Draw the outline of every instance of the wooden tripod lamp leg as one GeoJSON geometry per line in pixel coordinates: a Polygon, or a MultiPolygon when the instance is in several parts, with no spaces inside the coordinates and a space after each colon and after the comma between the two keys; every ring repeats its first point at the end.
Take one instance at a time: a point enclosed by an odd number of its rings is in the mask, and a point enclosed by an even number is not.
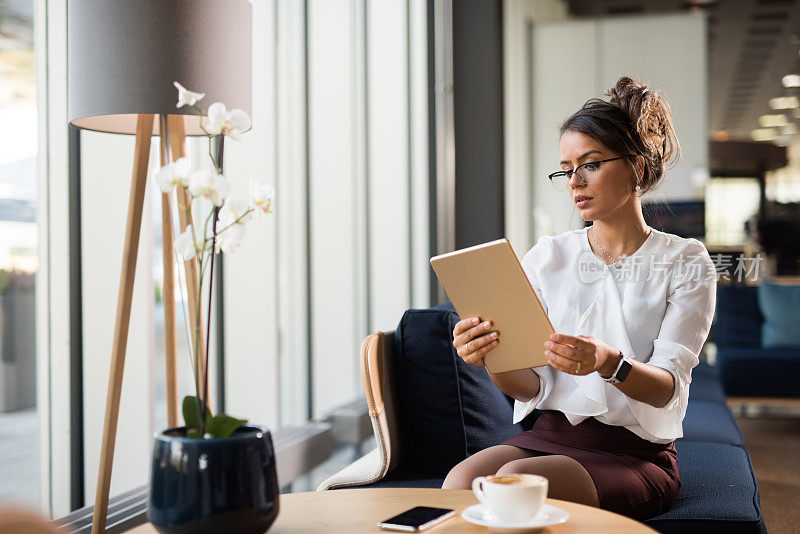
{"type": "MultiPolygon", "coordinates": [[[[197,310],[197,301],[199,278],[199,267],[197,258],[184,262],[188,298],[190,323],[193,329],[196,324],[197,310]]],[[[168,117],[170,137],[170,149],[173,160],[186,156],[185,133],[183,117],[173,115],[168,117]]],[[[193,224],[190,208],[191,204],[190,196],[185,188],[178,186],[176,190],[181,232],[185,230],[188,225],[193,224]]],[[[198,348],[199,359],[196,371],[198,378],[205,375],[204,363],[205,359],[205,344],[201,342],[198,348]]],[[[204,340],[204,327],[201,319],[197,339],[204,340]]],[[[194,332],[190,332],[192,343],[194,343],[195,337],[194,332]]],[[[200,387],[204,389],[204,382],[199,379],[200,387]]],[[[204,396],[211,401],[207,392],[203,392],[204,396]]]]}
{"type": "MultiPolygon", "coordinates": [[[[175,259],[170,195],[162,192],[162,239],[163,273],[162,300],[164,305],[166,388],[167,412],[167,427],[178,427],[178,410],[177,369],[177,336],[175,312],[175,259]]],[[[164,166],[170,163],[169,130],[167,115],[160,115],[161,159],[161,165],[164,166]]]]}
{"type": "Polygon", "coordinates": [[[134,161],[123,252],[122,265],[116,314],[107,397],[92,529],[93,534],[105,533],[106,518],[121,393],[128,332],[144,200],[147,178],[147,173],[154,119],[152,115],[139,115],[137,123],[134,161]]]}

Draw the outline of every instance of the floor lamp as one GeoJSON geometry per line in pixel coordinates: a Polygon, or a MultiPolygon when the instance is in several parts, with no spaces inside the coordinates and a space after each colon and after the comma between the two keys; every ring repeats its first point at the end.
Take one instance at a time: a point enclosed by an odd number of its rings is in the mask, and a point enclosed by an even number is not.
{"type": "MultiPolygon", "coordinates": [[[[133,290],[152,135],[161,136],[161,165],[185,155],[185,135],[203,135],[196,112],[191,106],[178,109],[175,80],[191,90],[205,93],[201,108],[218,101],[251,113],[251,3],[247,0],[107,0],[70,0],[68,14],[68,103],[70,123],[82,129],[135,136],[135,146],[109,377],[92,532],[98,534],[105,531],[105,527],[133,290]]],[[[175,283],[171,198],[162,194],[165,325],[167,376],[168,421],[170,426],[178,424],[174,290],[175,283]]],[[[185,264],[190,313],[194,314],[198,271],[196,260],[185,264]]],[[[181,231],[191,222],[188,194],[179,188],[177,199],[181,231]]]]}

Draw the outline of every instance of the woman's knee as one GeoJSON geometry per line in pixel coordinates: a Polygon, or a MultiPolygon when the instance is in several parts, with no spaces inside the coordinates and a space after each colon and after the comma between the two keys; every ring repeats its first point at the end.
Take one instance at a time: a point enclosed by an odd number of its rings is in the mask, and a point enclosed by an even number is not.
{"type": "Polygon", "coordinates": [[[472,481],[475,477],[494,475],[499,467],[512,460],[523,457],[529,457],[530,453],[524,450],[508,445],[497,445],[481,451],[464,460],[451,469],[446,478],[442,489],[470,489],[472,481]]]}
{"type": "Polygon", "coordinates": [[[496,474],[500,476],[523,473],[532,474],[539,474],[531,471],[531,462],[525,461],[531,459],[517,459],[504,464],[498,470],[496,474]]]}
{"type": "Polygon", "coordinates": [[[503,465],[498,471],[497,475],[522,474],[534,474],[543,476],[549,480],[549,497],[595,506],[600,505],[597,490],[591,477],[584,467],[577,461],[569,457],[558,455],[549,455],[541,457],[513,460],[503,465]]]}
{"type": "Polygon", "coordinates": [[[469,457],[452,468],[447,475],[442,486],[442,489],[470,489],[472,480],[476,477],[481,475],[474,474],[476,470],[472,464],[476,462],[470,462],[469,457]]]}

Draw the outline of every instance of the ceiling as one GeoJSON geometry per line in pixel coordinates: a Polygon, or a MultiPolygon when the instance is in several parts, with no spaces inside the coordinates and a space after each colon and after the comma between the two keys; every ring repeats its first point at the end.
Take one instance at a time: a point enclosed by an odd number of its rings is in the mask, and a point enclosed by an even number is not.
{"type": "MultiPolygon", "coordinates": [[[[771,110],[769,103],[771,98],[786,96],[800,96],[800,88],[784,88],[781,79],[786,74],[800,74],[800,0],[567,0],[570,14],[577,17],[620,16],[698,11],[708,15],[709,85],[709,121],[711,138],[719,141],[732,140],[752,140],[751,131],[760,127],[759,116],[766,114],[784,113],[795,129],[800,128],[800,119],[797,110],[771,110]]],[[[774,143],[784,146],[790,144],[793,134],[783,133],[774,143]]]]}

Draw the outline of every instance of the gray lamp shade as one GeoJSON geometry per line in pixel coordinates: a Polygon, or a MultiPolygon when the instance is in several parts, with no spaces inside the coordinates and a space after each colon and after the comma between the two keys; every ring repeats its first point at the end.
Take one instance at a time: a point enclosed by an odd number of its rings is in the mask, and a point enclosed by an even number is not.
{"type": "MultiPolygon", "coordinates": [[[[251,113],[251,60],[252,6],[248,0],[69,0],[68,5],[68,114],[70,123],[84,129],[113,133],[134,134],[138,114],[167,114],[184,116],[186,135],[203,135],[196,110],[189,105],[177,109],[178,93],[172,82],[177,81],[189,90],[207,95],[197,104],[205,113],[212,102],[223,102],[228,110],[238,108],[251,113]]],[[[159,121],[155,119],[153,135],[159,135],[159,121]]]]}

